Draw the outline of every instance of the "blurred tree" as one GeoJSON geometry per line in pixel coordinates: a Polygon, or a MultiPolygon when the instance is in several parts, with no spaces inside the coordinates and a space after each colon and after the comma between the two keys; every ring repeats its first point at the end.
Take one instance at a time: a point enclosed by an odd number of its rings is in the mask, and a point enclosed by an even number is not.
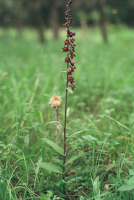
{"type": "Polygon", "coordinates": [[[113,23],[117,23],[119,22],[125,24],[129,26],[134,26],[134,0],[117,0],[115,1],[111,0],[107,0],[107,5],[108,5],[110,9],[108,10],[110,11],[109,14],[109,20],[113,23]]]}
{"type": "Polygon", "coordinates": [[[107,27],[107,19],[105,11],[106,4],[105,6],[105,0],[98,0],[98,8],[100,15],[100,21],[102,33],[103,38],[106,44],[108,42],[107,27]]]}
{"type": "Polygon", "coordinates": [[[8,0],[6,2],[3,0],[1,0],[0,3],[0,25],[4,27],[8,27],[10,24],[12,17],[13,17],[10,10],[11,8],[12,10],[12,5],[10,1],[8,0]],[[9,6],[10,8],[9,10],[8,8],[9,6]]]}
{"type": "Polygon", "coordinates": [[[49,23],[52,33],[52,37],[55,39],[59,38],[58,37],[59,22],[58,9],[57,1],[53,0],[49,0],[50,6],[50,19],[49,23]]]}
{"type": "Polygon", "coordinates": [[[34,16],[36,26],[38,33],[40,41],[42,44],[45,42],[44,31],[44,23],[42,14],[42,10],[43,4],[41,0],[35,0],[37,1],[32,2],[34,1],[31,1],[31,4],[28,10],[30,10],[31,7],[31,12],[33,18],[34,16]]]}
{"type": "Polygon", "coordinates": [[[95,24],[95,25],[98,24],[96,20],[98,20],[98,18],[97,11],[100,15],[99,16],[100,19],[99,19],[102,32],[102,34],[104,41],[105,42],[107,43],[108,42],[107,29],[107,18],[105,10],[106,7],[105,0],[94,0],[90,1],[82,0],[84,1],[78,0],[77,1],[76,3],[75,1],[75,7],[77,10],[79,18],[80,17],[79,21],[80,20],[81,27],[86,27],[88,23],[89,16],[91,17],[92,21],[92,23],[90,19],[90,23],[95,24]],[[96,19],[94,18],[93,20],[93,13],[96,14],[96,19]]]}
{"type": "Polygon", "coordinates": [[[74,1],[73,7],[73,11],[76,16],[77,16],[79,23],[82,28],[87,27],[87,26],[90,22],[91,25],[93,22],[90,17],[91,16],[91,12],[92,12],[95,7],[96,9],[97,0],[91,0],[93,1],[89,0],[90,1],[85,0],[81,1],[82,0],[76,0],[78,1],[74,1]]]}
{"type": "MultiPolygon", "coordinates": [[[[65,22],[65,18],[66,2],[62,0],[23,0],[19,1],[15,0],[0,0],[0,26],[7,28],[7,27],[12,26],[17,28],[21,32],[23,27],[29,26],[30,27],[34,27],[37,31],[40,40],[43,44],[46,41],[44,32],[46,26],[51,28],[52,36],[56,39],[58,35],[59,26],[62,26],[65,22]]],[[[91,25],[98,25],[98,16],[100,16],[100,21],[102,25],[101,27],[104,40],[106,42],[108,41],[107,32],[107,25],[108,19],[113,23],[124,23],[130,26],[134,26],[134,0],[115,0],[117,1],[109,0],[78,0],[76,1],[74,0],[71,11],[72,16],[75,18],[73,25],[80,26],[84,28],[91,25]],[[107,20],[106,9],[108,12],[108,18],[107,20]]]]}

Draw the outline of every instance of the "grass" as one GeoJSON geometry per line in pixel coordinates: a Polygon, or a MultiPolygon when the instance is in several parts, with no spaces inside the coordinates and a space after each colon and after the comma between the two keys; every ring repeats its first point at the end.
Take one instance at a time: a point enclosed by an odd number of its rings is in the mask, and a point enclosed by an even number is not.
{"type": "MultiPolygon", "coordinates": [[[[118,188],[124,184],[124,180],[129,178],[133,175],[134,159],[133,131],[134,119],[134,80],[133,76],[134,72],[134,61],[133,57],[134,53],[134,30],[126,27],[119,27],[109,26],[109,44],[105,45],[102,40],[99,30],[97,29],[76,30],[76,65],[75,76],[77,88],[73,94],[70,93],[68,99],[68,107],[70,108],[67,125],[67,136],[70,137],[67,144],[67,160],[73,155],[79,155],[80,152],[85,152],[84,156],[80,157],[68,165],[67,170],[67,185],[68,199],[91,199],[98,200],[103,199],[107,200],[128,199],[133,199],[134,194],[133,190],[119,191],[118,188]],[[105,185],[109,185],[107,190],[105,185]]],[[[51,38],[49,30],[46,32],[47,42],[44,46],[40,45],[34,31],[24,29],[21,38],[14,29],[8,32],[0,31],[0,113],[0,152],[1,156],[0,167],[0,199],[4,200],[25,199],[64,199],[62,196],[62,176],[40,168],[35,164],[40,160],[62,166],[62,159],[51,147],[43,142],[41,138],[45,137],[57,143],[62,147],[62,134],[57,142],[56,134],[55,111],[49,106],[49,100],[53,94],[62,96],[63,103],[59,112],[60,121],[63,125],[64,111],[65,83],[65,70],[64,55],[62,52],[63,43],[65,38],[65,32],[60,30],[60,38],[56,41],[51,38]],[[7,76],[2,74],[7,71],[7,76]]]]}

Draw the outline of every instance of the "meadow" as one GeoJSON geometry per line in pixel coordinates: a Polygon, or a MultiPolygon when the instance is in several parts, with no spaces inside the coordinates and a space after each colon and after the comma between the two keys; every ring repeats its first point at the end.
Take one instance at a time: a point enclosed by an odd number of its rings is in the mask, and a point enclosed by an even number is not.
{"type": "Polygon", "coordinates": [[[43,168],[36,165],[40,160],[48,163],[52,163],[58,166],[62,167],[62,157],[50,146],[43,141],[42,138],[47,138],[63,147],[63,134],[64,112],[65,90],[65,72],[66,68],[64,60],[65,56],[62,51],[62,49],[66,34],[64,30],[60,30],[60,36],[58,40],[51,39],[50,29],[46,31],[47,43],[42,46],[39,42],[35,30],[23,30],[21,36],[13,29],[7,31],[0,29],[0,138],[0,199],[3,200],[31,199],[36,200],[64,199],[62,192],[62,187],[64,183],[67,191],[67,199],[94,200],[101,200],[134,199],[134,133],[134,56],[134,30],[123,26],[116,27],[111,25],[108,30],[109,36],[109,42],[106,46],[103,41],[100,32],[97,28],[93,28],[82,30],[76,28],[76,58],[73,59],[76,63],[75,77],[76,83],[76,88],[73,94],[69,92],[68,96],[67,129],[67,160],[73,155],[77,155],[83,152],[83,156],[79,157],[68,164],[66,168],[66,182],[63,183],[61,174],[52,172],[43,168]],[[60,135],[57,136],[55,109],[53,109],[49,103],[50,99],[54,95],[59,95],[62,99],[61,109],[59,111],[60,135]]]}

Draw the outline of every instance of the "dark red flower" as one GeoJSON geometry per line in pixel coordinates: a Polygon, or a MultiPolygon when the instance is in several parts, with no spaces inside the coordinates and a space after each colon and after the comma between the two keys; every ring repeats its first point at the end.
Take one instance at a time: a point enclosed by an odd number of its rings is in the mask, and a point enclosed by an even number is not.
{"type": "Polygon", "coordinates": [[[75,36],[77,34],[74,32],[72,32],[72,36],[75,36]]]}
{"type": "Polygon", "coordinates": [[[68,39],[67,38],[64,42],[65,45],[69,45],[70,44],[68,39]]]}
{"type": "Polygon", "coordinates": [[[73,18],[72,16],[69,20],[70,24],[71,22],[72,24],[73,18]]]}
{"type": "Polygon", "coordinates": [[[75,62],[73,61],[71,61],[71,66],[74,66],[75,62]]]}
{"type": "Polygon", "coordinates": [[[74,72],[74,68],[75,69],[77,68],[75,66],[71,68],[71,72],[74,72]]]}
{"type": "Polygon", "coordinates": [[[70,0],[68,3],[68,5],[69,7],[72,2],[72,0],[70,0]]]}
{"type": "Polygon", "coordinates": [[[76,46],[76,44],[74,44],[73,43],[72,48],[76,46]]]}
{"type": "Polygon", "coordinates": [[[67,10],[65,14],[66,18],[68,18],[69,14],[67,10]]]}
{"type": "Polygon", "coordinates": [[[65,62],[69,63],[70,62],[70,58],[68,57],[66,57],[65,60],[65,62]]]}
{"type": "Polygon", "coordinates": [[[75,47],[77,45],[74,44],[72,45],[71,45],[73,53],[74,52],[75,52],[74,46],[75,47]]]}
{"type": "Polygon", "coordinates": [[[72,51],[71,49],[69,53],[70,55],[74,53],[73,49],[72,51]]]}
{"type": "Polygon", "coordinates": [[[69,52],[68,47],[63,47],[62,50],[63,48],[63,52],[68,52],[68,50],[69,52]]]}
{"type": "Polygon", "coordinates": [[[68,29],[67,28],[67,33],[70,38],[70,34],[73,33],[68,29]]]}
{"type": "Polygon", "coordinates": [[[68,80],[72,85],[75,81],[75,79],[74,78],[70,76],[69,78],[68,76],[68,80]]]}
{"type": "Polygon", "coordinates": [[[75,87],[76,89],[76,85],[73,85],[72,88],[73,91],[75,87]]]}
{"type": "Polygon", "coordinates": [[[71,43],[74,43],[75,39],[73,37],[71,40],[71,43]]]}
{"type": "Polygon", "coordinates": [[[68,17],[69,16],[69,12],[71,12],[70,8],[69,10],[66,11],[65,16],[68,17]]]}
{"type": "Polygon", "coordinates": [[[68,29],[69,27],[69,25],[67,21],[65,24],[65,25],[68,29]]]}
{"type": "Polygon", "coordinates": [[[71,75],[72,74],[72,70],[67,69],[69,70],[67,70],[67,75],[71,75]]]}
{"type": "Polygon", "coordinates": [[[68,37],[76,36],[75,35],[76,33],[75,32],[71,32],[68,28],[67,31],[68,37]]]}
{"type": "Polygon", "coordinates": [[[76,58],[76,55],[72,53],[70,53],[71,58],[72,60],[75,56],[76,58]]]}
{"type": "Polygon", "coordinates": [[[69,36],[70,37],[74,36],[73,35],[72,31],[69,36]]]}

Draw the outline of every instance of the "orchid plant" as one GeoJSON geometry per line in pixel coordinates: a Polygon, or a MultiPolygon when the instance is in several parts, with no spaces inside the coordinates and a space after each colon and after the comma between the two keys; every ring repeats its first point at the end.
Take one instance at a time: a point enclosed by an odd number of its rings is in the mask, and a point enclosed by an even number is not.
{"type": "MultiPolygon", "coordinates": [[[[67,32],[67,37],[64,42],[64,47],[62,48],[63,52],[66,52],[67,54],[67,58],[66,56],[65,61],[67,64],[67,68],[66,72],[67,76],[66,85],[65,102],[65,110],[64,127],[64,148],[63,165],[63,181],[65,181],[65,173],[66,155],[66,125],[67,101],[68,86],[70,86],[73,91],[75,87],[76,89],[76,85],[74,85],[75,80],[72,74],[76,68],[75,66],[75,62],[71,60],[75,57],[77,56],[74,54],[75,50],[75,46],[76,46],[74,43],[75,40],[74,37],[76,34],[75,32],[71,32],[70,29],[70,23],[72,23],[73,19],[70,15],[71,9],[70,11],[70,6],[72,2],[72,0],[69,0],[67,4],[67,9],[65,15],[66,21],[65,25],[67,32]]],[[[63,186],[63,192],[65,196],[65,186],[63,186]]]]}
{"type": "MultiPolygon", "coordinates": [[[[74,76],[73,78],[72,74],[76,68],[75,66],[75,62],[73,60],[74,57],[76,57],[75,52],[75,48],[76,46],[74,42],[75,42],[74,35],[75,37],[76,33],[70,31],[70,24],[72,23],[73,19],[70,15],[71,9],[70,11],[70,6],[72,2],[72,0],[69,0],[67,4],[67,9],[65,13],[66,23],[65,21],[66,32],[67,36],[64,42],[64,47],[62,48],[63,52],[67,53],[66,57],[65,58],[65,63],[67,64],[66,73],[66,83],[65,102],[65,107],[64,126],[64,137],[63,141],[64,149],[63,149],[58,145],[52,141],[48,140],[47,138],[43,138],[44,142],[48,144],[61,155],[63,156],[63,168],[61,169],[60,167],[50,163],[47,163],[39,161],[37,164],[38,166],[46,169],[50,171],[52,171],[56,173],[62,174],[63,195],[65,198],[66,196],[66,189],[65,187],[66,183],[65,181],[66,175],[65,171],[66,172],[65,168],[67,165],[68,164],[79,157],[83,155],[84,154],[77,155],[76,157],[76,155],[72,157],[68,160],[66,162],[66,142],[67,144],[66,136],[66,132],[67,112],[67,103],[68,89],[70,86],[73,91],[76,87],[76,85],[74,85],[75,81],[74,76]]],[[[53,95],[55,96],[51,97],[50,102],[51,106],[55,109],[57,114],[56,114],[58,117],[58,111],[61,104],[61,98],[62,97],[53,95]]]]}

